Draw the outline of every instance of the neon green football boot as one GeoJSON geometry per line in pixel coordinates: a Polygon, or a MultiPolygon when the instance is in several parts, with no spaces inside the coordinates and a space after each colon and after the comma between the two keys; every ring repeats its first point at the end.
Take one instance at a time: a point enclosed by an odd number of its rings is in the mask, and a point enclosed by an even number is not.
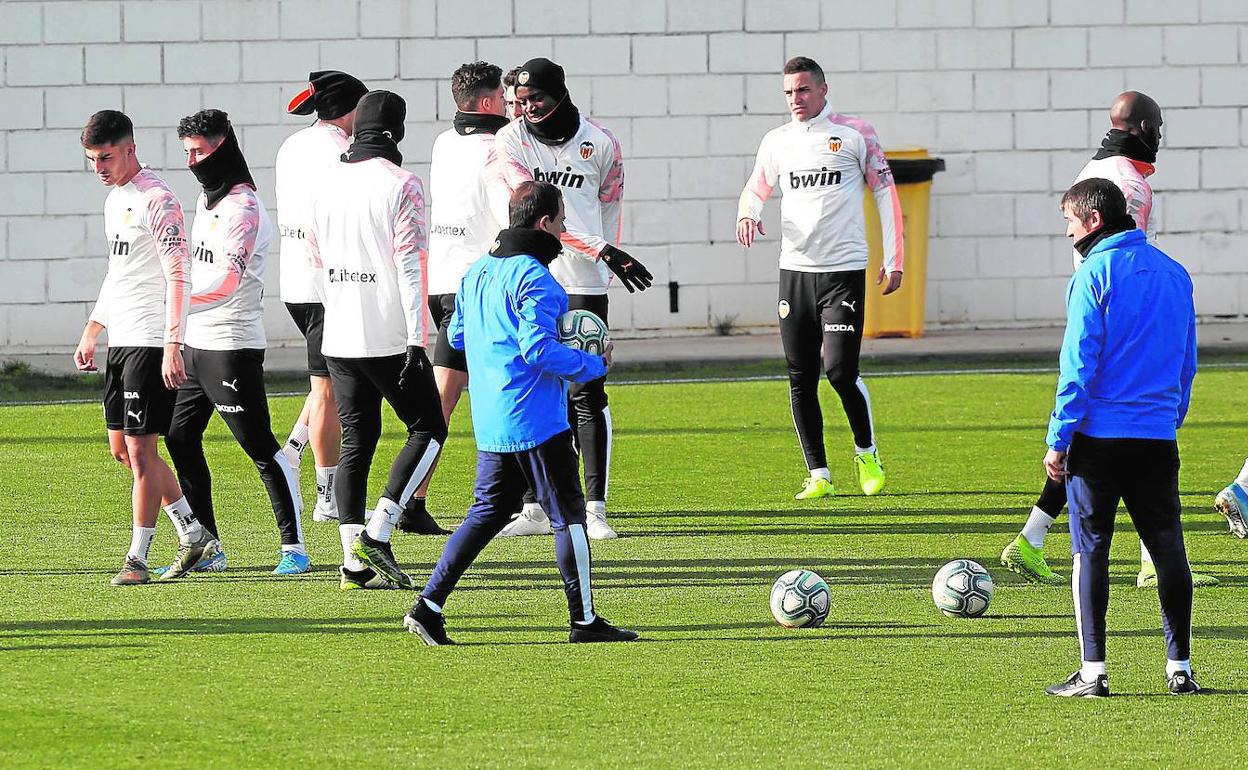
{"type": "Polygon", "coordinates": [[[885,474],[877,452],[864,452],[856,454],[854,462],[860,486],[865,495],[872,496],[882,491],[885,485],[885,474]]]}
{"type": "Polygon", "coordinates": [[[1054,573],[1044,559],[1042,550],[1035,547],[1020,534],[1002,551],[1000,559],[1002,565],[1033,583],[1041,585],[1067,585],[1066,579],[1054,573]]]}
{"type": "MultiPolygon", "coordinates": [[[[1158,588],[1158,580],[1155,566],[1152,562],[1142,561],[1139,573],[1137,575],[1137,588],[1158,588]]],[[[1192,577],[1193,588],[1210,587],[1218,585],[1221,580],[1210,575],[1193,572],[1192,577]]]]}
{"type": "Polygon", "coordinates": [[[808,500],[822,498],[834,495],[834,487],[830,480],[819,477],[811,476],[805,482],[803,489],[795,495],[795,499],[800,500],[808,500]]]}

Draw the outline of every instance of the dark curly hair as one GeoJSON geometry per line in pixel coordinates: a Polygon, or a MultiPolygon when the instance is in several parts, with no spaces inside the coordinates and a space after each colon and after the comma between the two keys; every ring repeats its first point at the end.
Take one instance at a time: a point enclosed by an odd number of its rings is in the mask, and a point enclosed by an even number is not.
{"type": "Polygon", "coordinates": [[[514,87],[517,83],[518,76],[521,69],[521,66],[516,66],[507,72],[503,77],[503,85],[506,87],[514,87]]]}
{"type": "Polygon", "coordinates": [[[177,134],[180,139],[190,136],[198,136],[213,141],[222,139],[228,134],[230,127],[227,112],[211,108],[202,110],[180,120],[177,129],[177,134]]]}
{"type": "Polygon", "coordinates": [[[85,147],[99,147],[105,145],[115,145],[122,141],[133,141],[133,124],[129,117],[119,111],[106,109],[94,113],[85,125],[80,137],[81,144],[85,147]]]}
{"type": "Polygon", "coordinates": [[[478,104],[480,99],[499,88],[501,83],[502,71],[498,66],[481,61],[461,65],[452,75],[451,84],[452,96],[459,110],[472,111],[478,104]]]}

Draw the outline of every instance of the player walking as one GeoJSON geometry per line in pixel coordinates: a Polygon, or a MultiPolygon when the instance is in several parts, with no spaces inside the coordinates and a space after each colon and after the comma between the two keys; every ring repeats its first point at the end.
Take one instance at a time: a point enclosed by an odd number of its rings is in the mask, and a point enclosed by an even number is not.
{"type": "Polygon", "coordinates": [[[104,413],[111,455],[133,473],[132,540],[121,570],[111,581],[114,586],[149,583],[148,555],[162,504],[177,533],[180,548],[166,579],[180,577],[199,561],[212,540],[194,514],[172,471],[158,453],[157,436],[168,432],[176,388],[187,378],[180,348],[184,338],[190,294],[189,265],[182,209],[175,195],[161,178],[138,162],[131,119],[119,111],[105,110],[93,114],[82,131],[81,142],[94,173],[110,190],[104,206],[105,233],[109,243],[109,265],[99,296],[73,357],[80,371],[96,371],[95,353],[100,332],[107,328],[109,345],[105,372],[104,413]]]}
{"type": "Polygon", "coordinates": [[[1126,200],[1115,182],[1094,177],[1074,184],[1060,202],[1068,233],[1084,260],[1067,289],[1067,317],[1055,407],[1050,420],[1045,465],[1049,479],[1066,482],[1069,497],[1074,576],[1075,618],[1082,649],[1082,667],[1066,680],[1047,689],[1050,695],[1077,697],[1109,696],[1106,668],[1106,616],[1109,594],[1109,556],[1117,506],[1122,501],[1155,563],[1167,651],[1166,674],[1171,694],[1198,693],[1190,666],[1192,585],[1180,518],[1178,430],[1186,417],[1197,363],[1193,286],[1185,268],[1151,245],[1127,211],[1126,200]]]}
{"type": "Polygon", "coordinates": [[[865,495],[879,494],[886,480],[876,445],[868,390],[858,371],[865,310],[868,255],[862,206],[863,186],[869,187],[875,198],[883,231],[884,263],[876,279],[886,296],[901,286],[904,251],[900,204],[889,167],[873,128],[862,119],[834,112],[826,97],[828,89],[822,69],[811,59],[796,56],[784,65],[784,91],[793,121],[768,133],[761,143],[753,171],[739,199],[737,241],[747,249],[763,231],[761,220],[764,204],[778,185],[782,191],[781,211],[783,234],[779,261],[780,269],[778,314],[789,377],[792,415],[810,476],[796,499],[814,499],[834,494],[823,441],[823,419],[817,396],[820,374],[825,375],[840,399],[854,437],[856,476],[865,495]]]}
{"type": "Polygon", "coordinates": [[[203,435],[214,411],[219,413],[237,441],[255,464],[272,504],[281,538],[281,554],[274,575],[292,575],[308,572],[310,565],[301,530],[298,480],[272,432],[263,375],[266,342],[262,303],[264,266],[273,231],[225,111],[207,108],[181,120],[177,130],[187,157],[187,164],[202,187],[191,232],[192,294],[186,341],[186,380],[178,391],[166,444],[186,494],[202,523],[218,543],[215,554],[196,565],[196,571],[222,571],[228,566],[224,550],[220,548],[212,496],[212,480],[203,449],[203,435]]]}
{"type": "Polygon", "coordinates": [[[565,211],[559,189],[552,184],[532,181],[519,184],[510,201],[510,228],[498,233],[491,252],[466,271],[448,333],[452,347],[466,351],[474,431],[478,448],[478,468],[474,493],[476,500],[460,527],[452,534],[430,578],[404,620],[404,626],[431,645],[451,644],[441,609],[463,573],[489,541],[504,527],[528,483],[553,522],[556,556],[571,616],[569,639],[573,642],[631,641],[639,637],[635,632],[615,627],[595,612],[591,588],[590,548],[586,532],[586,512],[568,414],[564,381],[585,382],[603,377],[610,363],[611,347],[602,358],[559,344],[557,319],[569,309],[568,295],[550,273],[550,265],[560,254],[565,211]]]}
{"type": "Polygon", "coordinates": [[[405,504],[432,472],[447,433],[432,369],[427,359],[425,316],[427,241],[424,190],[419,178],[401,167],[402,157],[397,144],[404,136],[405,101],[389,91],[371,91],[358,103],[353,143],[327,171],[313,197],[308,241],[310,257],[321,271],[325,320],[323,344],[344,436],[335,491],[344,561],[340,569],[342,589],[415,587],[394,558],[389,540],[405,504]],[[369,470],[381,433],[381,402],[384,397],[407,428],[407,440],[394,462],[383,493],[365,529],[365,503],[369,470]]]}
{"type": "Polygon", "coordinates": [[[285,456],[298,477],[303,451],[310,445],[314,456],[317,498],[313,513],[313,521],[332,521],[338,518],[332,490],[338,463],[340,432],[333,392],[321,346],[324,312],[315,284],[320,274],[309,265],[306,243],[311,193],[326,168],[338,162],[339,155],[347,149],[353,128],[356,105],[368,89],[359,79],[339,71],[310,72],[307,88],[289,102],[288,113],[300,115],[317,114],[317,121],[287,138],[278,150],[275,167],[280,243],[280,297],[306,341],[310,393],[284,447],[285,456]]]}
{"type": "MultiPolygon", "coordinates": [[[[499,131],[496,145],[507,187],[514,192],[524,181],[544,181],[558,186],[563,194],[567,212],[566,232],[562,233],[563,251],[550,270],[569,295],[569,308],[590,310],[609,324],[607,286],[613,272],[629,292],[647,289],[653,276],[641,263],[619,248],[624,173],[621,146],[613,134],[579,113],[567,90],[563,68],[543,57],[526,62],[517,74],[516,97],[524,115],[499,131]]],[[[589,538],[608,539],[618,536],[607,522],[606,512],[611,444],[611,417],[603,378],[570,385],[570,402],[579,450],[584,462],[589,538]]],[[[543,534],[551,531],[547,514],[529,505],[504,534],[543,534]]]]}

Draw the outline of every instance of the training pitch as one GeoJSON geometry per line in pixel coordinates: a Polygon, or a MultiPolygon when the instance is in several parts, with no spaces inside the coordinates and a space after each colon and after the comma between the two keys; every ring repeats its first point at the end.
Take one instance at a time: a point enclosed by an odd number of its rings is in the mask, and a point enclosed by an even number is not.
{"type": "MultiPolygon", "coordinates": [[[[805,504],[791,499],[805,475],[781,381],[637,385],[610,389],[616,430],[610,520],[622,538],[593,545],[597,608],[613,622],[640,630],[644,641],[624,645],[568,645],[565,604],[548,537],[495,540],[447,604],[448,632],[461,646],[429,649],[399,625],[412,597],[407,592],[339,592],[336,568],[341,556],[336,525],[304,521],[315,571],[300,578],[272,578],[279,541],[257,473],[217,419],[207,446],[229,572],[128,589],[108,586],[129,542],[129,473],[109,457],[98,404],[0,408],[0,768],[621,767],[1242,767],[1248,637],[1248,542],[1231,538],[1211,502],[1248,453],[1248,372],[1208,368],[1197,377],[1189,423],[1181,433],[1184,518],[1192,567],[1221,577],[1221,587],[1196,591],[1193,666],[1209,695],[1180,699],[1166,694],[1156,592],[1134,588],[1139,546],[1123,511],[1115,544],[1109,627],[1110,700],[1069,702],[1042,694],[1079,663],[1069,589],[1028,586],[999,565],[997,555],[1020,527],[1038,492],[1055,374],[969,374],[868,378],[889,486],[879,498],[859,495],[850,475],[851,444],[842,413],[824,386],[828,446],[838,497],[805,504]],[[971,557],[990,569],[998,591],[985,618],[944,619],[931,604],[930,581],[937,568],[954,557],[971,557]],[[770,618],[767,601],[772,581],[788,569],[815,569],[832,587],[832,615],[818,630],[784,630],[770,618]]],[[[474,459],[467,410],[460,411],[434,483],[429,506],[443,524],[456,524],[470,502],[474,459]]],[[[446,540],[395,534],[395,553],[422,583],[446,540]]],[[[374,501],[401,436],[389,412],[369,489],[374,501]]],[[[1062,517],[1046,550],[1056,571],[1070,574],[1069,540],[1062,517]]],[[[301,399],[273,398],[274,428],[284,439],[301,399]]],[[[175,543],[163,514],[152,563],[167,563],[175,543]]],[[[305,502],[312,484],[311,455],[304,460],[305,502]]]]}

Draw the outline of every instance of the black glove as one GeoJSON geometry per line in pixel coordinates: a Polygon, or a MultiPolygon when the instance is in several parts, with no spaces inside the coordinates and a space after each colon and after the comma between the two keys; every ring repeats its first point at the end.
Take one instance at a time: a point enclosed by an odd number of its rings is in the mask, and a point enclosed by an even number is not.
{"type": "Polygon", "coordinates": [[[400,389],[405,388],[408,382],[414,382],[417,377],[424,369],[425,361],[424,349],[420,346],[408,345],[405,361],[399,375],[398,384],[400,389]]]}
{"type": "Polygon", "coordinates": [[[601,259],[615,275],[619,277],[624,287],[631,293],[639,290],[643,291],[651,286],[653,277],[647,268],[635,258],[621,250],[609,244],[604,246],[600,254],[601,259]]]}

